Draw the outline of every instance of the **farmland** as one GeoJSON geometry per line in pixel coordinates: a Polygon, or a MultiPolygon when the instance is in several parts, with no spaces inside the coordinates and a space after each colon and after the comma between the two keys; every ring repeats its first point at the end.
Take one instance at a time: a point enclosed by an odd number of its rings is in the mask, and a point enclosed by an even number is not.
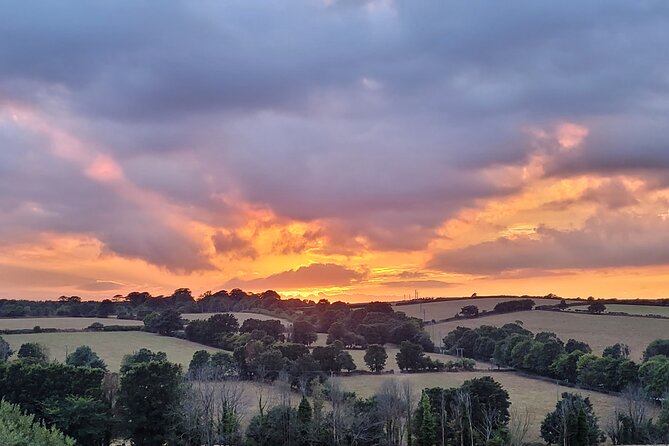
{"type": "Polygon", "coordinates": [[[44,345],[50,350],[50,359],[64,362],[67,352],[71,352],[79,346],[88,345],[105,361],[111,371],[118,371],[124,355],[132,353],[142,348],[147,348],[153,351],[162,351],[166,353],[170,361],[178,363],[187,368],[193,354],[197,350],[206,350],[212,352],[220,350],[177,338],[161,336],[144,332],[80,332],[76,333],[48,333],[9,335],[2,336],[9,344],[16,352],[23,343],[36,342],[44,345]]]}
{"type": "MultiPolygon", "coordinates": [[[[282,324],[287,325],[291,323],[288,320],[277,317],[257,313],[241,312],[232,312],[231,314],[235,316],[239,322],[240,326],[245,320],[253,318],[260,320],[280,320],[282,324]]],[[[184,319],[191,320],[196,320],[207,319],[212,316],[220,313],[185,313],[181,315],[184,319]]]]}
{"type": "Polygon", "coordinates": [[[648,318],[583,314],[571,312],[561,312],[539,311],[530,311],[495,315],[472,319],[466,319],[438,324],[426,327],[427,331],[432,335],[436,343],[446,334],[458,326],[474,328],[483,325],[501,326],[507,323],[519,320],[523,322],[523,327],[534,332],[548,331],[554,332],[565,342],[571,338],[587,342],[595,353],[601,354],[605,347],[621,342],[629,345],[631,349],[631,358],[640,359],[646,346],[652,341],[669,333],[669,320],[648,318]]]}
{"type": "MultiPolygon", "coordinates": [[[[104,325],[143,326],[143,321],[139,320],[110,318],[78,317],[33,317],[29,318],[0,318],[0,330],[32,329],[37,326],[43,329],[50,328],[64,330],[69,329],[82,330],[94,323],[100,323],[104,325]]],[[[264,314],[241,312],[232,313],[238,320],[241,325],[246,319],[253,318],[263,320],[268,320],[275,319],[280,320],[282,324],[287,325],[291,323],[285,319],[269,316],[264,314]]],[[[206,319],[217,313],[186,313],[181,316],[186,320],[206,319]]]]}
{"type": "MultiPolygon", "coordinates": [[[[496,297],[492,298],[475,298],[446,300],[431,302],[406,305],[395,305],[394,310],[403,312],[409,316],[421,319],[425,317],[425,321],[440,320],[456,316],[464,306],[471,305],[477,306],[481,311],[486,310],[492,310],[497,303],[513,300],[519,298],[507,297],[499,298],[496,297]]],[[[551,299],[531,299],[538,305],[553,305],[558,304],[561,300],[551,299]]]]}
{"type": "Polygon", "coordinates": [[[633,315],[658,315],[662,316],[669,317],[669,306],[660,306],[638,305],[610,304],[606,304],[607,312],[624,312],[633,315]]]}

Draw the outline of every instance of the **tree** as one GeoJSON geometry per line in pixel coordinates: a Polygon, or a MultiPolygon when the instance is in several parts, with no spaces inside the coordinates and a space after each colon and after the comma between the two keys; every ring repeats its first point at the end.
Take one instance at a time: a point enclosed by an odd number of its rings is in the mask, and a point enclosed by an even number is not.
{"type": "Polygon", "coordinates": [[[588,306],[588,312],[589,312],[593,314],[600,314],[606,311],[606,305],[601,302],[594,302],[588,306]]]}
{"type": "Polygon", "coordinates": [[[109,436],[104,434],[111,432],[112,422],[112,417],[101,400],[86,396],[77,396],[69,395],[62,399],[50,399],[44,402],[44,409],[45,419],[57,426],[59,430],[75,439],[78,444],[96,446],[106,446],[105,438],[109,436]]]}
{"type": "Polygon", "coordinates": [[[247,429],[246,434],[247,445],[252,446],[265,446],[286,445],[290,444],[295,445],[302,445],[306,444],[305,434],[306,430],[296,409],[282,405],[273,407],[264,415],[262,414],[254,416],[251,420],[247,429]]]}
{"type": "Polygon", "coordinates": [[[478,317],[479,313],[479,309],[477,306],[473,305],[468,305],[463,307],[462,306],[460,313],[464,316],[468,318],[474,318],[478,317]]]}
{"type": "Polygon", "coordinates": [[[623,343],[617,343],[613,345],[605,348],[603,352],[602,356],[611,358],[616,359],[628,359],[630,355],[630,349],[628,345],[623,343]]]}
{"type": "Polygon", "coordinates": [[[329,326],[328,332],[327,343],[330,344],[337,340],[342,341],[344,340],[344,336],[348,333],[348,331],[342,322],[334,322],[329,326]]]}
{"type": "Polygon", "coordinates": [[[382,371],[385,367],[386,361],[388,356],[386,351],[384,347],[376,344],[372,344],[367,347],[366,352],[364,356],[364,360],[369,369],[373,372],[378,373],[382,371]]]}
{"type": "Polygon", "coordinates": [[[413,343],[409,341],[403,341],[400,346],[400,350],[396,355],[396,361],[400,370],[412,371],[416,371],[424,369],[426,364],[426,359],[422,347],[418,344],[413,343]]]}
{"type": "Polygon", "coordinates": [[[0,401],[0,443],[4,446],[74,446],[75,442],[73,438],[68,437],[53,427],[47,428],[41,423],[35,421],[34,415],[24,414],[21,410],[18,405],[11,404],[5,401],[0,401]]]}
{"type": "Polygon", "coordinates": [[[639,369],[639,379],[645,391],[650,397],[659,399],[665,396],[669,391],[669,357],[662,355],[656,355],[645,361],[643,363],[639,369]]]}
{"type": "Polygon", "coordinates": [[[121,373],[123,373],[133,366],[138,364],[145,363],[152,361],[159,361],[157,362],[167,361],[167,356],[165,352],[154,352],[146,348],[142,348],[136,352],[132,354],[126,355],[123,357],[121,367],[121,373]]]}
{"type": "Polygon", "coordinates": [[[340,369],[344,369],[350,372],[351,371],[356,369],[357,367],[351,355],[348,351],[342,350],[337,355],[337,362],[340,369]]]}
{"type": "Polygon", "coordinates": [[[298,407],[298,419],[302,422],[306,424],[311,422],[313,413],[311,406],[308,400],[303,396],[298,407]]]}
{"type": "Polygon", "coordinates": [[[436,425],[436,421],[432,411],[430,399],[427,393],[423,392],[416,411],[414,424],[415,440],[416,446],[431,446],[435,444],[437,438],[436,425]]]}
{"type": "Polygon", "coordinates": [[[193,373],[183,385],[183,394],[179,408],[179,437],[181,441],[174,444],[187,445],[209,446],[222,445],[241,445],[240,418],[239,414],[243,399],[243,387],[239,381],[221,381],[213,385],[205,374],[193,373]]]}
{"type": "Polygon", "coordinates": [[[147,330],[148,331],[157,333],[161,335],[171,335],[176,331],[183,330],[184,326],[184,322],[179,312],[171,308],[161,313],[152,313],[144,318],[144,323],[147,330]]]}
{"type": "Polygon", "coordinates": [[[292,332],[292,341],[296,343],[307,345],[311,344],[317,340],[317,334],[314,325],[309,322],[305,320],[298,320],[293,323],[292,332]]]}
{"type": "Polygon", "coordinates": [[[0,336],[0,361],[5,361],[9,359],[9,358],[13,353],[13,352],[8,342],[5,340],[0,336]]]}
{"type": "Polygon", "coordinates": [[[106,318],[114,312],[114,303],[109,299],[104,299],[100,304],[98,307],[97,313],[97,317],[104,318],[106,318]]]}
{"type": "Polygon", "coordinates": [[[508,427],[508,442],[509,446],[523,446],[530,427],[533,421],[533,415],[527,407],[523,411],[511,410],[510,419],[508,427]]]}
{"type": "Polygon", "coordinates": [[[66,363],[69,365],[80,367],[87,367],[107,370],[106,364],[89,346],[80,346],[72,353],[67,356],[66,363]]]}
{"type": "Polygon", "coordinates": [[[653,341],[649,344],[644,352],[643,357],[644,361],[658,355],[663,355],[669,357],[669,339],[658,339],[653,341]]]}
{"type": "Polygon", "coordinates": [[[604,440],[603,432],[599,429],[596,416],[589,398],[584,398],[580,395],[564,392],[562,398],[556,405],[555,411],[547,414],[541,425],[541,437],[549,444],[569,446],[585,446],[596,445],[604,440]]]}
{"type": "Polygon", "coordinates": [[[637,386],[632,386],[621,393],[613,415],[607,426],[607,433],[614,445],[643,444],[652,444],[653,430],[652,420],[648,418],[646,413],[648,408],[646,396],[641,388],[637,386]]]}
{"type": "Polygon", "coordinates": [[[47,348],[43,345],[38,343],[25,343],[21,345],[17,354],[18,358],[26,360],[31,362],[44,363],[48,362],[48,352],[47,348]]]}
{"type": "Polygon", "coordinates": [[[205,350],[199,350],[194,353],[189,365],[189,372],[193,372],[196,373],[200,370],[208,365],[211,357],[210,353],[205,350]]]}
{"type": "Polygon", "coordinates": [[[267,348],[250,361],[250,367],[261,380],[266,380],[273,381],[277,379],[281,371],[283,371],[286,365],[286,360],[281,353],[281,351],[275,348],[267,348]]]}
{"type": "Polygon", "coordinates": [[[165,361],[151,361],[136,363],[122,372],[118,402],[121,408],[123,420],[129,436],[134,444],[146,446],[161,446],[166,443],[170,444],[174,443],[173,438],[174,429],[177,424],[176,410],[181,396],[180,388],[182,379],[181,366],[165,361]]]}
{"type": "Polygon", "coordinates": [[[585,342],[579,341],[573,339],[569,339],[565,346],[565,353],[571,353],[578,350],[584,353],[591,353],[592,351],[591,347],[585,342]]]}
{"type": "Polygon", "coordinates": [[[556,358],[550,366],[550,371],[556,378],[565,380],[571,383],[576,383],[578,379],[578,361],[585,353],[579,349],[578,349],[568,353],[562,354],[556,358]]]}

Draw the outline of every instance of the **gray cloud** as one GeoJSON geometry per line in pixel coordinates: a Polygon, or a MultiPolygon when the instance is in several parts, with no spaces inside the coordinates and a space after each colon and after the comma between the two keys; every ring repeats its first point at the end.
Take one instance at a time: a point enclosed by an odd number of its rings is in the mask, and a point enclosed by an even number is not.
{"type": "Polygon", "coordinates": [[[544,227],[538,229],[536,237],[503,238],[458,249],[444,251],[436,254],[429,263],[429,267],[443,271],[473,274],[497,274],[507,271],[537,269],[543,275],[545,270],[578,269],[593,269],[613,267],[636,267],[669,264],[669,253],[665,248],[669,242],[669,221],[657,216],[639,216],[628,214],[611,214],[607,213],[596,216],[588,220],[582,229],[560,231],[544,227]]]}
{"type": "MultiPolygon", "coordinates": [[[[669,59],[660,50],[669,38],[669,5],[665,2],[508,2],[503,10],[469,3],[396,1],[389,12],[373,2],[337,2],[330,8],[321,3],[293,0],[274,4],[249,1],[149,2],[73,1],[35,6],[26,1],[5,2],[0,20],[0,101],[18,101],[41,110],[52,122],[82,137],[118,159],[130,181],[192,211],[194,218],[214,225],[233,226],[236,211],[223,204],[220,197],[230,195],[269,207],[281,217],[326,221],[330,240],[366,237],[374,249],[411,250],[425,248],[442,222],[478,200],[515,192],[492,183],[480,170],[504,164],[521,164],[534,149],[522,129],[576,120],[592,129],[581,149],[552,160],[548,175],[563,176],[592,172],[665,175],[669,167],[667,117],[669,59]]],[[[0,202],[9,212],[0,218],[0,239],[42,231],[83,232],[99,237],[111,252],[186,271],[211,267],[198,245],[153,213],[121,200],[102,185],[93,184],[62,161],[27,157],[23,147],[42,144],[37,137],[12,131],[0,122],[0,202]]]]}
{"type": "Polygon", "coordinates": [[[215,248],[217,253],[240,257],[248,257],[254,259],[259,255],[249,240],[244,239],[233,233],[228,234],[221,232],[217,232],[212,238],[215,248]]]}
{"type": "Polygon", "coordinates": [[[324,287],[348,286],[357,283],[365,277],[364,273],[350,269],[340,265],[329,263],[323,264],[315,263],[310,265],[300,267],[296,269],[282,272],[263,278],[244,280],[236,278],[232,279],[225,284],[224,288],[231,288],[238,287],[246,290],[283,289],[290,289],[324,287]]]}

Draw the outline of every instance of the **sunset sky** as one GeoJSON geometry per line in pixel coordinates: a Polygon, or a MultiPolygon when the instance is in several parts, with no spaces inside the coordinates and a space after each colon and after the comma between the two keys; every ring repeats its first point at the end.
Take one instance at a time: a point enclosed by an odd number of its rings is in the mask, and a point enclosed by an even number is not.
{"type": "Polygon", "coordinates": [[[398,299],[417,290],[420,296],[555,293],[562,296],[667,297],[669,288],[669,1],[460,2],[411,0],[153,1],[15,1],[4,1],[0,13],[0,298],[55,298],[63,294],[97,299],[136,290],[159,294],[190,286],[194,294],[238,287],[248,291],[274,289],[284,295],[351,300],[398,299]]]}

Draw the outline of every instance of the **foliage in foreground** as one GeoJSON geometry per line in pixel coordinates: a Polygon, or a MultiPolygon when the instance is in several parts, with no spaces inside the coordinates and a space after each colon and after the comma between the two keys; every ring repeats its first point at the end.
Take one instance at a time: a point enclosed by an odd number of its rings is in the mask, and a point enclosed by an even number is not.
{"type": "Polygon", "coordinates": [[[72,446],[75,444],[74,440],[66,436],[54,428],[47,428],[40,423],[35,422],[34,415],[23,414],[18,405],[11,404],[3,400],[0,403],[0,443],[4,446],[72,446]]]}

